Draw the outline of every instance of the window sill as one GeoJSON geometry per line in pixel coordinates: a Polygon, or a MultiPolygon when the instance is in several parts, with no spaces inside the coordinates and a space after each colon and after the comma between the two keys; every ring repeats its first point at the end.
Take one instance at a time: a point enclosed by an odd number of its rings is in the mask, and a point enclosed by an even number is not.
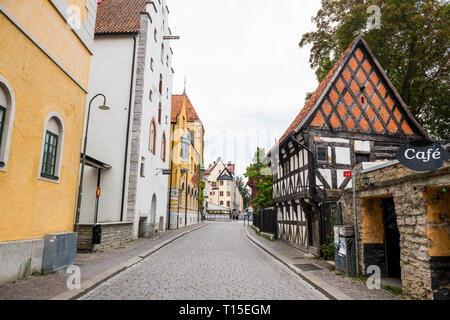
{"type": "Polygon", "coordinates": [[[42,180],[48,182],[55,183],[59,184],[60,182],[60,178],[55,176],[43,175],[42,174],[39,176],[39,180],[42,180]]]}

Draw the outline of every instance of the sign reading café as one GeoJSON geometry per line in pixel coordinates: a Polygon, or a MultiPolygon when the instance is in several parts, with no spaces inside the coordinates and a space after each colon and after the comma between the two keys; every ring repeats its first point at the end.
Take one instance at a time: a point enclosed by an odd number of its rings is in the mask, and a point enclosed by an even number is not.
{"type": "Polygon", "coordinates": [[[411,170],[422,172],[435,170],[440,168],[446,162],[450,159],[450,154],[441,146],[435,143],[428,141],[411,141],[397,150],[396,155],[397,160],[411,170]]]}

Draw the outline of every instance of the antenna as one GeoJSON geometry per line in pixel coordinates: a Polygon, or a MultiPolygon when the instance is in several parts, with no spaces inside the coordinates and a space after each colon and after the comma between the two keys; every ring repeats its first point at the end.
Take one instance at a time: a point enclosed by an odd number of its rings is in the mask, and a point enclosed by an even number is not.
{"type": "Polygon", "coordinates": [[[186,77],[185,75],[184,88],[183,94],[185,95],[186,93],[186,77]]]}

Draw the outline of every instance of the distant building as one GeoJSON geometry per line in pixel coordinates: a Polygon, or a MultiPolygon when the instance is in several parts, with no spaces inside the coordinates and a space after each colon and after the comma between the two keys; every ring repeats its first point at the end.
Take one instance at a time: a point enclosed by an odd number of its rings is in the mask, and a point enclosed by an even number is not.
{"type": "Polygon", "coordinates": [[[219,158],[218,160],[205,171],[205,178],[211,185],[210,202],[218,206],[227,208],[230,213],[239,211],[241,206],[239,203],[243,201],[238,197],[239,191],[237,185],[237,181],[235,177],[235,165],[230,162],[226,164],[219,158]]]}
{"type": "Polygon", "coordinates": [[[199,184],[202,180],[202,176],[204,141],[204,130],[203,125],[187,95],[172,95],[172,103],[170,139],[169,167],[171,171],[171,175],[169,178],[169,224],[170,228],[178,228],[190,225],[199,222],[201,217],[199,198],[199,184]]]}

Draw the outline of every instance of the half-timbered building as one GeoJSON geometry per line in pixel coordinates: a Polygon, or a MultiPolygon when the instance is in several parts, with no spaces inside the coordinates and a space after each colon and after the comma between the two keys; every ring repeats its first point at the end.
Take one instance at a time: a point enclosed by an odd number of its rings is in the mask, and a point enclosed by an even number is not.
{"type": "Polygon", "coordinates": [[[273,176],[273,196],[278,218],[278,239],[315,254],[319,254],[321,244],[325,243],[331,231],[331,220],[339,210],[339,200],[343,189],[352,187],[351,177],[345,177],[343,172],[351,170],[358,163],[395,158],[395,151],[408,140],[416,140],[427,136],[410,112],[377,60],[361,37],[357,37],[351,44],[319,86],[296,118],[265,159],[271,165],[273,176]]]}

